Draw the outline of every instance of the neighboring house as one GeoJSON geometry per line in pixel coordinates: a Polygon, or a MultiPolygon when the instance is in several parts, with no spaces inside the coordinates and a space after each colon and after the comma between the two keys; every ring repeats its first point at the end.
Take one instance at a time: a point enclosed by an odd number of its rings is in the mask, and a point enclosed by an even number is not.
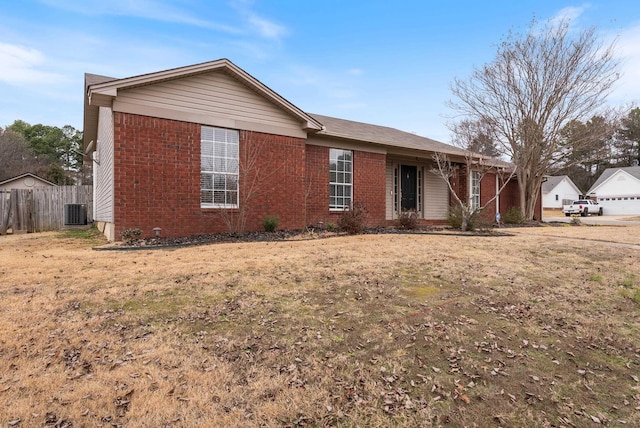
{"type": "Polygon", "coordinates": [[[56,184],[44,179],[37,176],[31,173],[26,173],[0,182],[0,190],[7,191],[13,189],[28,189],[36,187],[43,187],[56,186],[56,184]]]}
{"type": "Polygon", "coordinates": [[[587,195],[592,198],[597,198],[598,203],[602,206],[605,215],[640,215],[640,166],[634,166],[630,167],[610,168],[605,170],[589,190],[587,195]]]}
{"type": "Polygon", "coordinates": [[[542,185],[542,206],[546,209],[561,209],[564,204],[568,204],[571,201],[579,199],[582,194],[572,180],[568,176],[564,175],[562,176],[549,176],[542,185]]]}
{"type": "MultiPolygon", "coordinates": [[[[85,74],[84,141],[86,154],[92,152],[94,180],[94,215],[98,226],[110,240],[119,240],[123,230],[141,228],[145,236],[152,236],[154,228],[160,228],[162,236],[185,236],[226,231],[225,219],[246,212],[246,230],[262,230],[265,216],[278,216],[280,229],[301,229],[309,225],[337,223],[341,213],[355,203],[361,203],[368,209],[368,226],[387,226],[404,211],[416,211],[424,224],[446,224],[451,200],[446,181],[432,172],[434,151],[444,153],[461,165],[455,184],[460,196],[483,204],[495,195],[499,177],[488,173],[479,184],[478,174],[464,169],[465,151],[440,142],[390,128],[306,113],[228,60],[215,61],[121,79],[85,74]]],[[[514,178],[499,198],[486,209],[494,217],[497,209],[505,213],[511,206],[519,206],[517,183],[514,178]]]]}

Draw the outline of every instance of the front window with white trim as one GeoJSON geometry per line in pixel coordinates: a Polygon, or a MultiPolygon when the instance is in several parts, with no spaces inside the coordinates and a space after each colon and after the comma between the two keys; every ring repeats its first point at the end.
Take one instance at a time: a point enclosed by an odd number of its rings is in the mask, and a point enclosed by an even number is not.
{"type": "Polygon", "coordinates": [[[337,149],[330,149],[330,163],[329,167],[330,177],[330,197],[329,206],[330,210],[342,210],[350,208],[352,201],[352,184],[353,180],[352,163],[352,151],[337,149]]]}
{"type": "Polygon", "coordinates": [[[201,133],[201,208],[238,208],[239,156],[239,132],[235,130],[202,126],[201,133]]]}
{"type": "Polygon", "coordinates": [[[471,207],[474,212],[480,208],[480,182],[481,176],[479,171],[472,171],[471,173],[470,188],[471,186],[470,193],[471,207]]]}

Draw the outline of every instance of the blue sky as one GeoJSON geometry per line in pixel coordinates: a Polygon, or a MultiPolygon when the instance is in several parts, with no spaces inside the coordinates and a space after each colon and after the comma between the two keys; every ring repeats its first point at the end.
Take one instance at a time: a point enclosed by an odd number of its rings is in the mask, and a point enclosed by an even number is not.
{"type": "Polygon", "coordinates": [[[609,101],[617,107],[640,102],[640,6],[636,0],[596,0],[584,3],[543,0],[449,1],[409,0],[405,1],[285,0],[278,1],[222,0],[24,0],[4,2],[0,8],[0,128],[16,120],[60,126],[68,124],[82,130],[83,82],[85,72],[122,78],[226,57],[300,108],[309,112],[393,127],[449,143],[451,137],[446,125],[453,116],[446,103],[451,97],[449,86],[454,77],[465,78],[474,70],[493,59],[497,45],[510,30],[525,30],[534,15],[539,21],[568,15],[575,30],[596,24],[602,41],[617,40],[617,50],[622,62],[622,77],[609,101]]]}

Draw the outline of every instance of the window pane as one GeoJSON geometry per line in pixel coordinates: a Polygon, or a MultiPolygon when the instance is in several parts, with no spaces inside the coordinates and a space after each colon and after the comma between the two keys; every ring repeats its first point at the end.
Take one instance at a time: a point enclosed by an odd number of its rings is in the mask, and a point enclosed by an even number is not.
{"type": "Polygon", "coordinates": [[[213,202],[213,192],[211,191],[201,190],[201,203],[206,204],[212,204],[213,202]]]}
{"type": "Polygon", "coordinates": [[[226,139],[227,137],[227,142],[232,145],[238,145],[239,143],[239,132],[232,130],[227,130],[227,134],[226,139]]]}
{"type": "Polygon", "coordinates": [[[227,157],[235,159],[238,159],[238,145],[236,144],[228,144],[226,149],[227,151],[227,157]]]}
{"type": "Polygon", "coordinates": [[[237,191],[238,186],[237,185],[237,177],[232,175],[228,175],[227,177],[226,175],[226,189],[229,190],[237,191]]]}
{"type": "Polygon", "coordinates": [[[227,138],[227,130],[225,129],[218,128],[214,128],[214,137],[215,141],[220,142],[226,142],[227,138]]]}
{"type": "Polygon", "coordinates": [[[201,145],[201,155],[204,156],[213,156],[213,142],[211,141],[203,141],[201,145]]]}
{"type": "Polygon", "coordinates": [[[213,139],[214,132],[212,127],[203,126],[201,130],[201,140],[205,140],[212,141],[213,139]]]}
{"type": "Polygon", "coordinates": [[[211,171],[213,168],[213,157],[203,156],[201,158],[201,170],[204,171],[211,171]]]}
{"type": "Polygon", "coordinates": [[[226,163],[224,158],[215,158],[214,161],[213,171],[216,172],[226,172],[226,163]]]}
{"type": "Polygon", "coordinates": [[[214,203],[217,204],[225,204],[225,192],[223,191],[217,191],[217,190],[213,192],[214,198],[214,203]]]}
{"type": "Polygon", "coordinates": [[[227,159],[227,167],[226,172],[231,173],[233,173],[237,174],[239,171],[239,164],[237,159],[227,159]]]}
{"type": "Polygon", "coordinates": [[[222,143],[216,143],[214,147],[214,155],[218,158],[222,158],[226,157],[226,145],[222,143]]]}
{"type": "Polygon", "coordinates": [[[201,189],[206,190],[212,190],[213,188],[213,183],[212,176],[209,174],[201,174],[201,189]]]}
{"type": "Polygon", "coordinates": [[[217,190],[224,190],[226,186],[226,182],[225,175],[218,174],[214,174],[214,189],[217,190]]]}
{"type": "Polygon", "coordinates": [[[226,192],[226,194],[227,198],[226,203],[229,204],[233,205],[237,205],[237,192],[233,191],[230,191],[226,192]]]}

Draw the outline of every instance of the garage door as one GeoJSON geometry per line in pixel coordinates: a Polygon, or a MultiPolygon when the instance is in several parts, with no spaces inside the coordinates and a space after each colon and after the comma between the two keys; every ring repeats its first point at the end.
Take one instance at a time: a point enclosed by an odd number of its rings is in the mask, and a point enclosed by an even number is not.
{"type": "Polygon", "coordinates": [[[602,207],[605,215],[640,215],[640,195],[637,196],[625,197],[598,198],[598,202],[602,207]]]}

